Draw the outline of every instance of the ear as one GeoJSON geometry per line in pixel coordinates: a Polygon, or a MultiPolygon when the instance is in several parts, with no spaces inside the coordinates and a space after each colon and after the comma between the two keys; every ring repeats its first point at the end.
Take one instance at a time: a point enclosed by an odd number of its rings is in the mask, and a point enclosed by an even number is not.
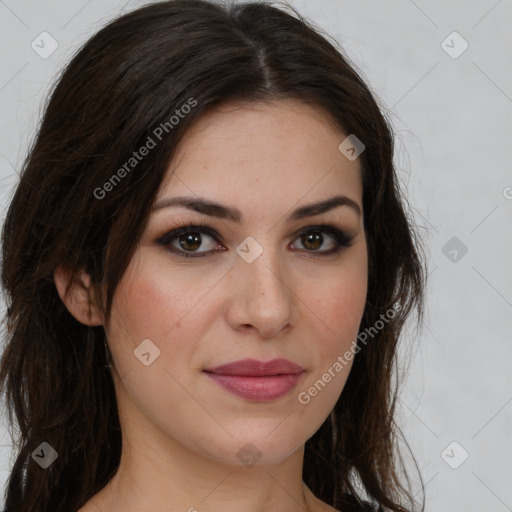
{"type": "Polygon", "coordinates": [[[93,326],[103,325],[105,320],[104,313],[101,307],[95,303],[90,276],[84,270],[80,270],[77,275],[73,277],[70,269],[64,265],[59,265],[54,274],[54,281],[60,297],[62,301],[74,318],[84,325],[93,326]]]}

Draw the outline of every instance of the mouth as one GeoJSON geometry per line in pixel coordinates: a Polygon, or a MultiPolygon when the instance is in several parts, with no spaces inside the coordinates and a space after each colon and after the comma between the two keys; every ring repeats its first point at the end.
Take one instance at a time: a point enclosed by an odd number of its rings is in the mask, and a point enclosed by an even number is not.
{"type": "Polygon", "coordinates": [[[275,359],[267,362],[263,362],[255,359],[245,359],[221,365],[217,367],[203,370],[208,373],[224,375],[231,375],[253,377],[264,377],[280,375],[296,375],[305,371],[303,367],[288,360],[284,359],[275,359]]]}
{"type": "Polygon", "coordinates": [[[218,384],[225,390],[237,396],[253,401],[268,401],[277,399],[287,394],[296,387],[303,374],[290,374],[266,376],[253,376],[225,375],[205,372],[208,378],[218,384]]]}
{"type": "Polygon", "coordinates": [[[210,369],[202,370],[208,378],[218,384],[225,390],[237,396],[253,401],[268,401],[277,399],[287,394],[296,387],[305,372],[304,368],[290,361],[282,359],[276,359],[265,363],[252,358],[223,365],[210,369]]]}

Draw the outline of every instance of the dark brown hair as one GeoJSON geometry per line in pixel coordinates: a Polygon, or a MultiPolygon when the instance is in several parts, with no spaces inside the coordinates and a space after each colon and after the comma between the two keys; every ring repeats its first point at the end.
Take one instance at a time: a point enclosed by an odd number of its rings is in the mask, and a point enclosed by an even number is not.
{"type": "Polygon", "coordinates": [[[104,328],[84,326],[70,314],[58,295],[52,275],[61,263],[75,272],[84,268],[98,288],[107,287],[105,310],[109,319],[114,292],[131,259],[174,151],[186,131],[206,113],[229,102],[249,104],[295,98],[323,112],[327,121],[364,142],[365,150],[359,157],[363,172],[363,207],[369,259],[368,295],[360,330],[371,328],[397,302],[401,307],[368,344],[361,345],[342,394],[328,419],[306,443],[303,479],[318,498],[346,512],[364,498],[396,512],[411,510],[415,501],[400,463],[395,409],[397,389],[393,379],[398,338],[413,309],[422,320],[426,276],[414,224],[405,208],[393,163],[394,140],[390,126],[369,89],[337,44],[285,3],[281,8],[266,2],[222,5],[200,0],[174,0],[151,4],[119,17],[101,29],[74,55],[50,93],[40,127],[27,155],[3,226],[1,278],[6,300],[6,343],[0,365],[0,389],[5,395],[10,424],[19,426],[13,437],[17,453],[6,487],[6,512],[69,512],[79,509],[113,477],[119,465],[121,450],[121,434],[112,375],[106,365],[104,328]],[[152,134],[159,125],[167,127],[156,147],[104,193],[98,191],[152,134]],[[44,440],[58,452],[58,459],[44,471],[30,455],[44,440]],[[173,125],[168,120],[187,104],[194,106],[173,125]]]}

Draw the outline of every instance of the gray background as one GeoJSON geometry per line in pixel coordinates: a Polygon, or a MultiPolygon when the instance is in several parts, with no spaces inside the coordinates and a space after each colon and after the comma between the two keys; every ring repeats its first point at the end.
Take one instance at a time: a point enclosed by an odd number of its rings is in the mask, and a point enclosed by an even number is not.
{"type": "MultiPolygon", "coordinates": [[[[399,423],[418,462],[426,484],[427,512],[497,512],[512,510],[512,447],[509,436],[512,423],[511,329],[512,325],[512,174],[511,170],[512,142],[512,4],[511,0],[451,1],[402,0],[386,1],[297,0],[290,3],[340,42],[389,113],[396,133],[396,164],[428,249],[430,278],[426,321],[421,333],[409,328],[403,340],[403,355],[412,357],[400,402],[399,423]]],[[[42,2],[23,0],[0,0],[0,108],[0,202],[3,217],[22,159],[38,124],[42,100],[57,72],[66,64],[75,49],[111,18],[146,3],[109,0],[57,0],[42,2]],[[45,30],[59,43],[56,52],[44,59],[30,45],[45,30]]],[[[10,437],[0,425],[0,485],[3,489],[11,461],[10,437]]]]}

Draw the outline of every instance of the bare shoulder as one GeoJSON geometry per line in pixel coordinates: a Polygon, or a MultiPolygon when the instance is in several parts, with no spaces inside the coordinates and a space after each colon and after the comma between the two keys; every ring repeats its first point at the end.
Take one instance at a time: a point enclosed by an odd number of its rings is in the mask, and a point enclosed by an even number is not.
{"type": "Polygon", "coordinates": [[[319,501],[319,508],[312,512],[340,512],[339,510],[320,500],[319,501]]]}
{"type": "MultiPolygon", "coordinates": [[[[314,501],[310,504],[311,512],[340,512],[339,510],[326,503],[319,499],[315,497],[314,501]]],[[[388,510],[390,509],[376,508],[368,502],[363,502],[360,506],[363,508],[357,509],[363,512],[392,512],[388,510]]]]}
{"type": "MultiPolygon", "coordinates": [[[[312,512],[340,512],[339,510],[320,500],[318,500],[318,504],[317,506],[312,508],[312,512]]],[[[369,511],[377,512],[377,509],[368,504],[365,503],[364,507],[365,508],[360,510],[363,511],[371,512],[369,511]]],[[[379,509],[379,511],[383,511],[383,509],[379,509]]],[[[388,511],[388,509],[384,510],[388,511]]]]}
{"type": "Polygon", "coordinates": [[[77,511],[78,512],[97,512],[98,509],[95,507],[94,506],[91,501],[88,501],[84,506],[77,511]]]}
{"type": "Polygon", "coordinates": [[[93,500],[94,496],[86,502],[83,507],[82,507],[76,512],[98,512],[103,509],[100,508],[96,505],[95,504],[93,500]]]}
{"type": "Polygon", "coordinates": [[[325,502],[316,497],[309,487],[304,485],[305,496],[307,501],[308,506],[311,512],[340,512],[325,502]]]}

